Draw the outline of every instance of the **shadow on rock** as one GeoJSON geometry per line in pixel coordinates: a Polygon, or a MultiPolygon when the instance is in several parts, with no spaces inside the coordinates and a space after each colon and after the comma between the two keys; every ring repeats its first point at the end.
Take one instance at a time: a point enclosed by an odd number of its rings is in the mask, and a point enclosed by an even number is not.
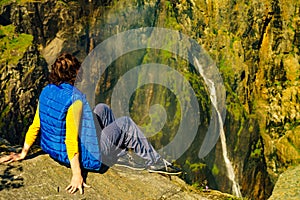
{"type": "Polygon", "coordinates": [[[5,166],[1,166],[0,170],[1,168],[5,167],[6,167],[3,171],[3,172],[0,172],[0,180],[1,182],[0,187],[0,191],[4,190],[5,189],[19,188],[24,186],[23,178],[22,178],[20,173],[24,170],[23,169],[20,165],[16,166],[7,165],[5,166]],[[17,175],[18,174],[20,175],[17,175]]]}

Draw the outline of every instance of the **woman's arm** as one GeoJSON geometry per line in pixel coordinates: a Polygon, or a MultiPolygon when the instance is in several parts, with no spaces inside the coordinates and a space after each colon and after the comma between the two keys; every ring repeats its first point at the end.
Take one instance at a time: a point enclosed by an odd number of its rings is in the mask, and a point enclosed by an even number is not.
{"type": "Polygon", "coordinates": [[[27,132],[25,137],[25,141],[21,153],[11,153],[10,155],[0,158],[0,163],[6,162],[8,163],[21,160],[25,158],[30,148],[36,139],[39,133],[40,129],[39,107],[39,105],[38,104],[36,111],[34,118],[34,119],[27,132]]]}
{"type": "Polygon", "coordinates": [[[77,153],[70,162],[71,164],[72,173],[72,177],[71,182],[66,188],[67,191],[72,194],[75,193],[79,188],[80,194],[83,194],[83,187],[86,186],[87,186],[84,182],[82,177],[80,165],[79,158],[79,154],[77,153]]]}
{"type": "Polygon", "coordinates": [[[79,156],[79,149],[78,138],[81,118],[82,110],[82,106],[83,106],[81,101],[77,100],[72,104],[68,110],[66,118],[66,140],[65,140],[68,156],[68,157],[70,161],[72,172],[72,177],[71,182],[66,188],[67,191],[72,194],[76,192],[78,188],[79,190],[81,195],[83,192],[83,187],[89,187],[84,183],[81,172],[79,156]]]}

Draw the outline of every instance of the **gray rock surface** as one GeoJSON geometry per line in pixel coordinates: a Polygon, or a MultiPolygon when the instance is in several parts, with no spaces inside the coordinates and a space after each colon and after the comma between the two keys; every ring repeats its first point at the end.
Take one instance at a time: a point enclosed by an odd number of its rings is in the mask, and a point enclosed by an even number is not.
{"type": "Polygon", "coordinates": [[[201,192],[190,186],[185,183],[179,177],[175,176],[170,177],[144,171],[135,171],[119,166],[115,166],[111,168],[106,172],[102,174],[92,172],[88,172],[86,182],[92,188],[86,188],[83,195],[79,195],[78,191],[75,195],[69,194],[65,191],[65,187],[68,185],[71,178],[71,170],[61,165],[54,161],[46,154],[31,156],[21,162],[17,162],[8,164],[0,164],[0,199],[77,199],[131,199],[204,199],[224,199],[232,196],[215,191],[201,192]]]}
{"type": "Polygon", "coordinates": [[[292,167],[280,175],[278,180],[275,185],[273,192],[269,200],[299,200],[300,198],[300,165],[299,165],[295,167],[292,167]]]}

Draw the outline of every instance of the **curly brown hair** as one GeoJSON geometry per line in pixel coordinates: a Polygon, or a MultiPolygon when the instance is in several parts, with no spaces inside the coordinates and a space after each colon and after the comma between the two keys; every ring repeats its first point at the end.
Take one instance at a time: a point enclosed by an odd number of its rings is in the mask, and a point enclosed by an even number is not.
{"type": "Polygon", "coordinates": [[[69,84],[74,85],[76,79],[77,73],[80,68],[81,64],[77,59],[76,57],[68,53],[62,53],[55,61],[51,66],[51,69],[49,77],[49,82],[53,84],[59,85],[64,82],[71,83],[69,84]]]}

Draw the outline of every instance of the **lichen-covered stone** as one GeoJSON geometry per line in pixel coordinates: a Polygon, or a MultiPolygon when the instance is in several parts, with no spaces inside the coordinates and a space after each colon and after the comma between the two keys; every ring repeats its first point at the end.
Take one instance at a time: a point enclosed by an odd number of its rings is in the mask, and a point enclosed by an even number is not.
{"type": "Polygon", "coordinates": [[[292,200],[296,200],[300,199],[300,180],[299,176],[300,172],[300,167],[299,165],[297,166],[293,166],[289,168],[283,173],[279,176],[278,180],[275,185],[273,192],[269,200],[288,200],[286,199],[292,200]]]}

